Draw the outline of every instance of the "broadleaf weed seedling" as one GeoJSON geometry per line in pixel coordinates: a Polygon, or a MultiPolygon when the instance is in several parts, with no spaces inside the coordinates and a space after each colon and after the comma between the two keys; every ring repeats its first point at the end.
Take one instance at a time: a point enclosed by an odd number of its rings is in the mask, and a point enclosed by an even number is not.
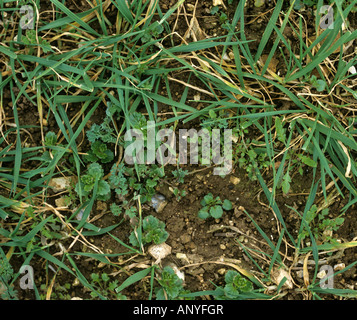
{"type": "Polygon", "coordinates": [[[124,200],[122,204],[120,205],[113,203],[110,205],[110,209],[114,216],[118,216],[122,214],[124,208],[124,214],[130,219],[135,219],[133,218],[137,217],[138,211],[136,207],[132,205],[131,206],[131,202],[124,200]]]}
{"type": "MultiPolygon", "coordinates": [[[[176,185],[177,184],[183,184],[185,176],[189,174],[188,170],[184,170],[180,167],[176,168],[178,169],[172,171],[172,173],[175,178],[176,185]]],[[[177,201],[179,201],[184,197],[188,194],[187,193],[185,189],[180,190],[177,185],[175,187],[171,189],[177,201]]]]}
{"type": "Polygon", "coordinates": [[[102,179],[104,175],[104,171],[101,165],[95,162],[88,165],[88,169],[86,174],[80,177],[80,181],[76,185],[75,190],[79,195],[79,187],[81,186],[82,191],[82,195],[86,197],[93,193],[95,185],[98,185],[96,196],[97,200],[105,201],[109,199],[111,194],[110,190],[110,186],[107,181],[102,179]]]}
{"type": "Polygon", "coordinates": [[[175,197],[178,202],[184,197],[187,195],[186,189],[185,191],[184,189],[180,190],[180,189],[176,187],[176,188],[173,189],[173,193],[175,197]]]}
{"type": "Polygon", "coordinates": [[[226,199],[222,202],[219,196],[215,197],[211,194],[213,193],[209,193],[202,199],[201,204],[203,208],[198,212],[198,217],[202,219],[206,219],[210,217],[215,218],[213,219],[218,219],[222,217],[224,210],[228,211],[232,209],[232,204],[230,200],[226,199]]]}
{"type": "MultiPolygon", "coordinates": [[[[319,214],[318,212],[318,208],[315,204],[307,211],[306,215],[305,220],[311,231],[316,240],[319,239],[323,242],[334,242],[332,236],[332,232],[337,231],[344,221],[344,219],[340,216],[334,219],[328,218],[329,210],[328,208],[323,209],[319,214]]],[[[299,234],[299,238],[302,240],[309,237],[309,233],[306,226],[304,226],[303,231],[299,234]]]]}
{"type": "Polygon", "coordinates": [[[40,37],[41,36],[36,37],[36,31],[34,30],[26,30],[26,35],[22,37],[22,41],[24,45],[29,46],[28,53],[31,56],[34,52],[34,47],[37,46],[41,47],[44,53],[53,52],[52,48],[51,50],[51,45],[45,40],[40,37]],[[37,39],[38,37],[38,41],[37,43],[37,39]]]}
{"type": "Polygon", "coordinates": [[[156,289],[156,296],[157,300],[170,300],[179,299],[181,294],[186,294],[190,291],[184,290],[183,285],[183,280],[178,277],[174,270],[169,266],[167,266],[162,269],[161,276],[158,280],[158,282],[161,287],[156,289]]]}
{"type": "Polygon", "coordinates": [[[127,298],[126,296],[120,293],[116,293],[115,290],[118,286],[118,280],[111,280],[108,274],[106,273],[98,274],[100,273],[92,273],[91,276],[91,284],[96,291],[98,292],[92,291],[90,294],[92,298],[94,298],[98,297],[98,293],[107,298],[111,300],[126,300],[127,298]]]}
{"type": "MultiPolygon", "coordinates": [[[[166,241],[169,235],[165,228],[165,223],[151,215],[144,218],[142,223],[142,227],[143,231],[141,237],[141,244],[144,245],[151,243],[160,244],[166,241]]],[[[133,231],[129,237],[130,242],[133,246],[140,247],[140,244],[137,236],[137,232],[133,231]]]]}
{"type": "MultiPolygon", "coordinates": [[[[52,131],[50,131],[46,133],[44,141],[44,146],[45,144],[46,149],[41,156],[41,161],[43,164],[47,164],[51,162],[54,156],[59,153],[60,149],[62,149],[66,147],[65,145],[58,143],[57,135],[52,131]]],[[[74,158],[73,153],[69,152],[66,152],[63,157],[61,162],[61,166],[65,167],[65,170],[71,171],[73,168],[74,158]]]]}
{"type": "Polygon", "coordinates": [[[141,197],[141,202],[144,203],[150,200],[155,193],[155,188],[160,180],[164,175],[163,169],[155,165],[150,166],[144,165],[137,165],[137,168],[131,167],[127,167],[123,163],[119,164],[114,164],[110,172],[109,183],[112,189],[114,189],[120,201],[128,200],[129,194],[140,195],[141,197]]]}
{"type": "Polygon", "coordinates": [[[0,295],[1,299],[6,300],[16,300],[17,296],[17,292],[13,287],[11,283],[11,279],[13,278],[14,272],[14,271],[10,263],[2,249],[0,247],[0,295]]]}
{"type": "Polygon", "coordinates": [[[326,87],[326,83],[325,81],[321,79],[316,79],[318,78],[314,75],[312,75],[309,81],[312,86],[319,92],[320,92],[324,91],[326,87]]]}
{"type": "MultiPolygon", "coordinates": [[[[237,164],[238,162],[238,167],[244,169],[247,173],[249,180],[253,181],[257,180],[256,172],[256,168],[259,168],[260,171],[270,167],[270,163],[266,152],[258,152],[258,149],[254,149],[253,147],[248,147],[244,144],[237,144],[235,151],[235,157],[237,164]]],[[[246,143],[249,144],[251,140],[247,139],[246,143]]]]}
{"type": "Polygon", "coordinates": [[[237,271],[233,270],[228,270],[225,276],[225,286],[216,288],[217,295],[214,297],[218,300],[240,300],[240,295],[246,293],[253,292],[253,285],[251,281],[241,276],[237,271]]]}
{"type": "Polygon", "coordinates": [[[39,230],[40,238],[36,237],[31,238],[27,244],[26,249],[27,252],[31,252],[36,246],[40,246],[46,244],[52,240],[58,239],[63,239],[64,235],[61,233],[61,229],[62,225],[57,216],[52,215],[46,218],[44,215],[39,214],[35,214],[33,207],[28,207],[26,210],[27,215],[31,218],[33,222],[31,228],[33,229],[41,223],[46,219],[47,223],[39,230]]]}
{"type": "Polygon", "coordinates": [[[88,154],[85,158],[86,161],[91,162],[95,162],[99,161],[103,163],[107,163],[111,162],[114,158],[114,153],[110,150],[108,148],[106,144],[98,140],[97,140],[91,144],[91,149],[88,153],[88,154]]]}
{"type": "Polygon", "coordinates": [[[172,171],[173,176],[174,176],[179,184],[183,184],[184,183],[184,179],[187,174],[188,174],[188,170],[183,170],[183,169],[179,167],[180,168],[176,168],[178,169],[172,171]]]}
{"type": "MultiPolygon", "coordinates": [[[[71,289],[71,285],[70,283],[66,283],[63,285],[56,284],[53,288],[52,292],[51,293],[51,299],[54,300],[71,300],[72,296],[71,298],[69,291],[71,289]]],[[[48,288],[46,284],[42,284],[40,287],[40,291],[44,292],[40,294],[40,299],[42,300],[46,300],[47,292],[48,288]]]]}

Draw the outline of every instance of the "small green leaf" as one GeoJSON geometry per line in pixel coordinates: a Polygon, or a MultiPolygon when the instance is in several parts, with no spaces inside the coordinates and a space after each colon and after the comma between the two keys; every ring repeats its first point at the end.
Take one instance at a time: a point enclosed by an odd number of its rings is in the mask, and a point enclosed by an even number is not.
{"type": "Polygon", "coordinates": [[[106,282],[110,279],[108,275],[109,274],[103,273],[102,275],[102,279],[105,283],[106,282]]]}
{"type": "Polygon", "coordinates": [[[316,90],[320,92],[325,90],[326,84],[324,80],[319,79],[319,80],[316,81],[316,90]]]}
{"type": "Polygon", "coordinates": [[[266,0],[255,0],[254,6],[256,7],[260,7],[264,5],[265,1],[266,0]]]}
{"type": "Polygon", "coordinates": [[[205,195],[203,201],[204,199],[205,203],[204,205],[210,204],[213,200],[213,196],[212,193],[208,193],[206,196],[205,195]]]}
{"type": "Polygon", "coordinates": [[[100,281],[99,280],[99,275],[95,273],[92,273],[91,275],[91,279],[96,282],[100,281]]]}
{"type": "Polygon", "coordinates": [[[135,207],[130,207],[130,208],[125,210],[125,213],[130,219],[134,218],[137,214],[137,208],[135,207]]]}
{"type": "Polygon", "coordinates": [[[281,187],[282,185],[282,189],[284,193],[284,194],[288,194],[288,193],[290,189],[290,185],[291,179],[289,173],[289,171],[287,171],[284,176],[283,179],[282,183],[281,187]]]}
{"type": "Polygon", "coordinates": [[[113,215],[118,216],[121,214],[122,210],[121,206],[117,205],[119,204],[113,203],[112,203],[110,207],[110,209],[113,214],[113,215]]]}
{"type": "Polygon", "coordinates": [[[129,237],[129,241],[133,246],[137,247],[141,246],[140,245],[134,231],[132,231],[129,237]]]}
{"type": "Polygon", "coordinates": [[[217,12],[218,14],[219,8],[219,6],[213,6],[210,12],[210,14],[215,15],[217,12]]]}
{"type": "Polygon", "coordinates": [[[227,199],[226,198],[223,202],[222,206],[224,210],[228,211],[232,209],[233,206],[232,205],[231,201],[227,199]]]}
{"type": "Polygon", "coordinates": [[[237,271],[231,270],[227,271],[227,272],[225,276],[225,281],[226,283],[230,283],[233,282],[234,277],[237,275],[239,275],[237,271]]]}
{"type": "Polygon", "coordinates": [[[161,279],[158,280],[159,284],[160,284],[167,294],[169,299],[173,299],[177,297],[183,289],[182,284],[183,281],[179,278],[171,267],[167,266],[163,269],[161,276],[161,279]]]}
{"type": "Polygon", "coordinates": [[[198,217],[205,220],[206,219],[209,217],[208,209],[206,207],[202,209],[201,209],[198,214],[198,217]]]}
{"type": "Polygon", "coordinates": [[[216,205],[216,206],[210,208],[210,214],[213,218],[218,219],[222,217],[223,211],[222,207],[220,205],[216,205]]]}
{"type": "Polygon", "coordinates": [[[233,283],[229,283],[224,287],[224,291],[227,297],[230,298],[236,298],[240,294],[239,290],[235,287],[233,283]]]}
{"type": "Polygon", "coordinates": [[[89,165],[88,170],[88,175],[90,175],[96,179],[96,180],[100,180],[104,175],[104,171],[101,165],[97,163],[93,163],[89,165]]]}
{"type": "Polygon", "coordinates": [[[55,146],[57,142],[57,136],[54,132],[50,131],[46,134],[45,139],[45,146],[55,146]]]}
{"type": "Polygon", "coordinates": [[[214,110],[210,109],[212,110],[209,110],[209,115],[211,119],[216,119],[217,117],[216,112],[215,114],[214,110]]]}
{"type": "Polygon", "coordinates": [[[285,136],[283,126],[280,117],[276,117],[275,120],[276,133],[278,138],[281,142],[285,144],[286,137],[285,136]]]}
{"type": "Polygon", "coordinates": [[[318,166],[317,165],[316,161],[315,161],[309,157],[300,154],[299,156],[298,154],[298,156],[304,164],[308,165],[309,166],[314,168],[318,166]]]}
{"type": "Polygon", "coordinates": [[[105,195],[110,194],[110,187],[108,183],[104,180],[100,180],[98,185],[98,189],[97,194],[100,195],[105,195]]]}

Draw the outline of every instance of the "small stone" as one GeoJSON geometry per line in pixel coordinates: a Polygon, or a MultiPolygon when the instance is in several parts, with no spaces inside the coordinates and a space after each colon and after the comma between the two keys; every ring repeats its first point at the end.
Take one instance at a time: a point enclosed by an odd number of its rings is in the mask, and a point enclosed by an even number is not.
{"type": "Polygon", "coordinates": [[[323,231],[323,237],[324,235],[327,239],[327,237],[332,237],[333,232],[331,231],[333,230],[327,229],[323,231]]]}
{"type": "Polygon", "coordinates": [[[108,211],[107,210],[107,203],[102,201],[97,201],[97,205],[96,207],[97,211],[102,212],[108,211]]]}
{"type": "Polygon", "coordinates": [[[232,176],[230,178],[230,182],[235,185],[238,185],[236,184],[240,183],[240,179],[238,177],[232,176]]]}
{"type": "Polygon", "coordinates": [[[226,52],[223,56],[223,60],[226,61],[230,61],[231,60],[228,54],[226,52]]]}
{"type": "Polygon", "coordinates": [[[177,253],[176,256],[176,258],[180,260],[184,260],[185,262],[189,262],[187,255],[183,253],[177,253]]]}
{"type": "Polygon", "coordinates": [[[204,260],[203,256],[196,254],[187,254],[187,257],[191,264],[192,263],[200,263],[204,260]]]}
{"type": "Polygon", "coordinates": [[[293,288],[293,284],[292,279],[289,273],[285,270],[281,269],[276,269],[278,270],[273,271],[271,275],[272,280],[278,285],[280,284],[280,283],[284,278],[285,276],[286,280],[284,283],[283,287],[287,287],[290,289],[292,289],[293,288]]]}
{"type": "Polygon", "coordinates": [[[187,3],[187,10],[189,11],[193,11],[194,9],[194,5],[192,4],[187,3]]]}
{"type": "Polygon", "coordinates": [[[245,239],[246,238],[242,235],[241,234],[238,238],[239,243],[240,242],[243,242],[245,239]]]}
{"type": "Polygon", "coordinates": [[[185,244],[190,242],[191,241],[191,237],[187,234],[183,234],[180,238],[182,243],[185,244]]]}
{"type": "Polygon", "coordinates": [[[226,248],[227,247],[223,244],[221,244],[220,247],[221,250],[225,250],[226,248]]]}
{"type": "Polygon", "coordinates": [[[226,273],[226,269],[224,268],[222,268],[218,270],[217,273],[221,275],[224,275],[226,273]]]}
{"type": "MultiPolygon", "coordinates": [[[[85,210],[84,209],[80,209],[80,210],[77,214],[75,218],[77,219],[75,220],[81,221],[83,217],[83,214],[85,210]]],[[[74,211],[74,212],[78,209],[76,209],[72,211],[74,211]]]]}
{"type": "Polygon", "coordinates": [[[77,286],[81,283],[80,282],[78,278],[75,278],[72,284],[73,286],[77,286]]]}
{"type": "Polygon", "coordinates": [[[151,245],[148,249],[149,254],[155,259],[156,259],[156,263],[158,263],[163,259],[170,254],[171,254],[171,247],[165,243],[161,243],[163,244],[153,245],[151,245]]]}
{"type": "Polygon", "coordinates": [[[151,202],[151,206],[154,208],[157,213],[161,213],[167,204],[167,202],[164,196],[160,194],[156,194],[152,197],[151,202]]]}
{"type": "Polygon", "coordinates": [[[196,244],[195,243],[191,241],[191,242],[188,243],[188,245],[186,245],[188,249],[195,250],[196,248],[196,244]]]}
{"type": "Polygon", "coordinates": [[[335,271],[339,271],[345,268],[345,264],[343,263],[339,263],[341,264],[336,264],[334,267],[334,269],[335,271]]]}
{"type": "Polygon", "coordinates": [[[192,100],[196,101],[198,101],[202,98],[201,97],[200,93],[198,93],[194,95],[194,99],[192,100]]]}
{"type": "Polygon", "coordinates": [[[201,267],[197,268],[193,268],[193,269],[188,271],[190,274],[196,276],[197,278],[201,278],[200,274],[204,273],[206,271],[202,268],[201,267]]]}
{"type": "Polygon", "coordinates": [[[76,182],[75,181],[75,177],[60,177],[56,178],[52,178],[49,182],[48,186],[52,188],[52,190],[56,193],[63,191],[64,191],[70,187],[72,183],[76,182]]]}
{"type": "Polygon", "coordinates": [[[352,74],[356,74],[357,72],[356,68],[353,66],[352,66],[347,70],[352,74]]]}
{"type": "Polygon", "coordinates": [[[71,203],[71,202],[70,198],[66,197],[62,197],[57,199],[56,198],[55,203],[57,208],[61,207],[65,208],[69,206],[71,203]]]}
{"type": "Polygon", "coordinates": [[[213,6],[216,6],[223,5],[223,1],[221,0],[213,0],[213,6]]]}
{"type": "Polygon", "coordinates": [[[321,279],[325,278],[326,276],[327,275],[325,270],[323,270],[319,272],[318,271],[317,276],[320,280],[321,279]]]}

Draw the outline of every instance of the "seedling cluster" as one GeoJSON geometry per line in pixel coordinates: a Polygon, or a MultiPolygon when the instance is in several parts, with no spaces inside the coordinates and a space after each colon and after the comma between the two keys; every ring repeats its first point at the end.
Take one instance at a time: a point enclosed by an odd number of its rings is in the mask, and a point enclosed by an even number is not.
{"type": "Polygon", "coordinates": [[[206,219],[210,217],[217,219],[221,218],[224,212],[225,211],[223,210],[228,211],[232,209],[232,204],[230,200],[226,199],[222,201],[219,196],[214,197],[211,193],[207,193],[209,194],[205,195],[201,202],[202,209],[198,212],[198,217],[202,219],[206,219]]]}

